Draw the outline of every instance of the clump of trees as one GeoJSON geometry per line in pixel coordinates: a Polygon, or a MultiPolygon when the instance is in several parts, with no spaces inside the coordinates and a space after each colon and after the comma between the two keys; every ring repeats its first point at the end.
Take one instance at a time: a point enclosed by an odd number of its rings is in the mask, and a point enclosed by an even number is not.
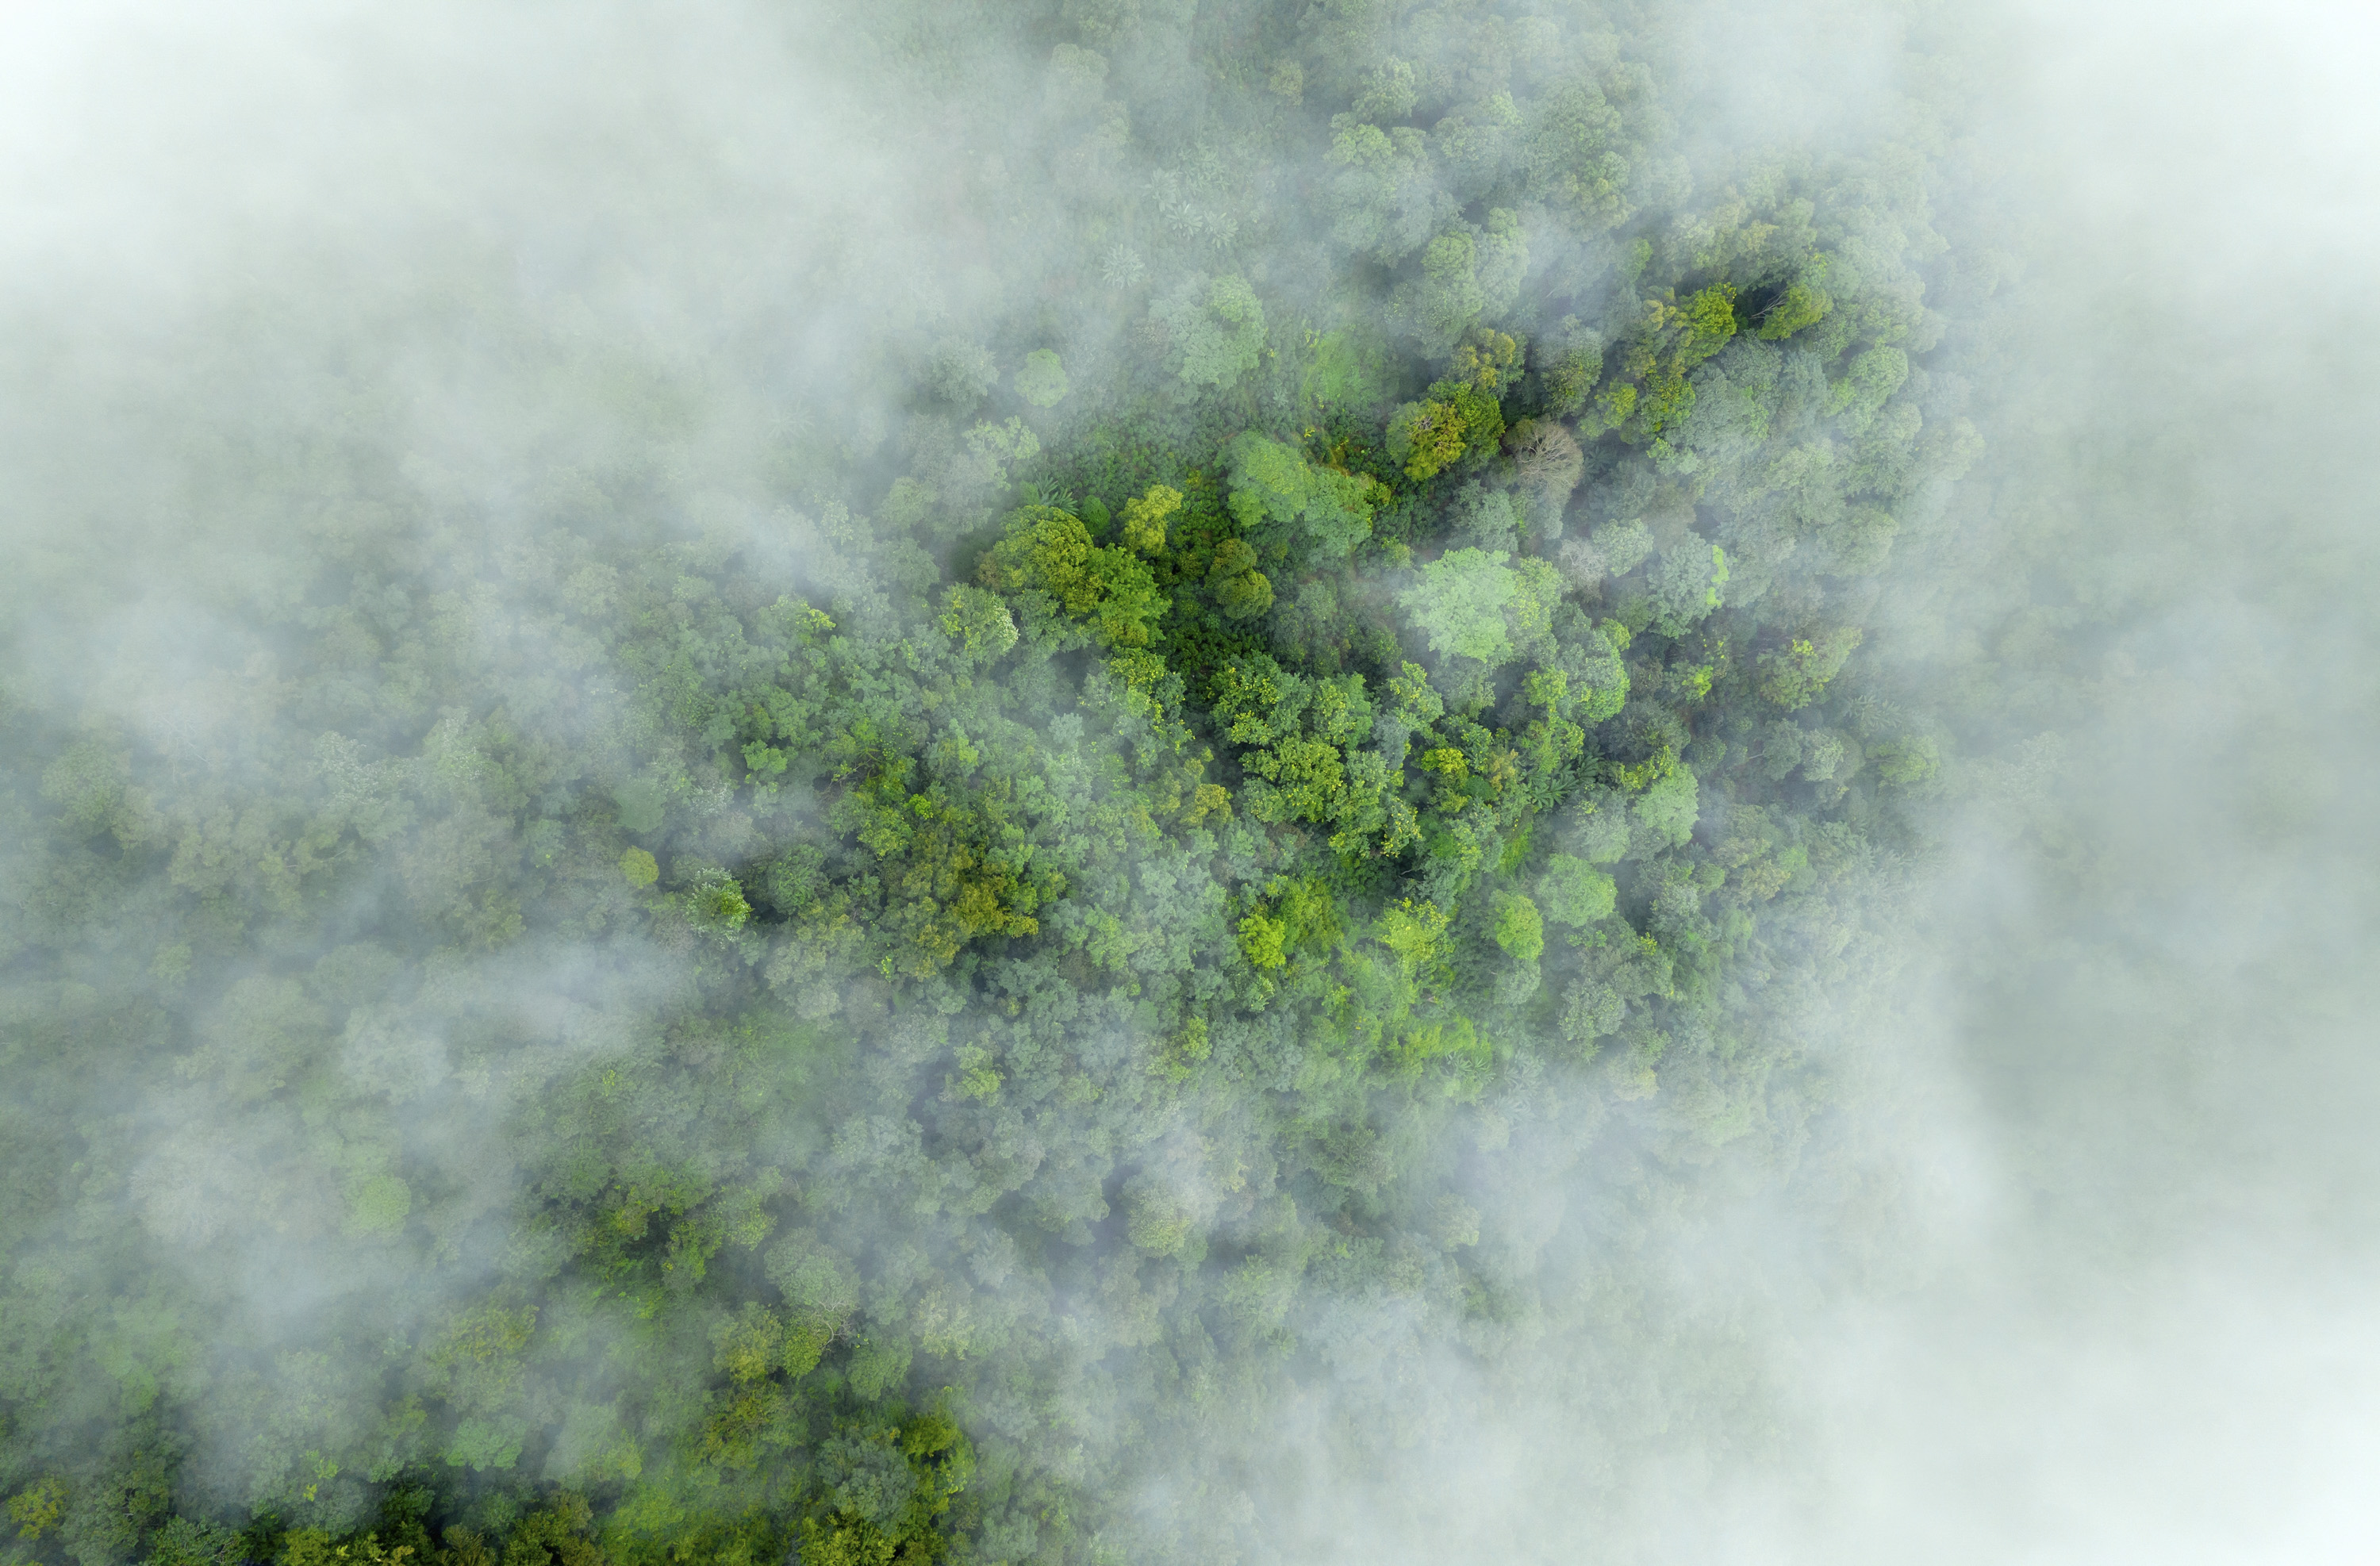
{"type": "Polygon", "coordinates": [[[1199,1422],[1304,1385],[1379,1415],[1353,1443],[1410,1435],[1401,1360],[1451,1345],[1491,1366],[1538,1326],[1589,1331],[1496,1206],[1594,1135],[1633,1138],[1661,1180],[1733,1147],[1787,1159],[1828,1090],[1763,999],[1843,982],[1946,742],[1863,679],[1869,580],[1973,455],[1922,285],[1937,251],[1912,151],[1749,164],[1697,186],[1637,44],[1559,8],[1424,5],[1290,27],[1255,3],[1200,8],[1196,35],[1261,40],[1262,69],[1178,61],[1161,6],[1067,6],[1041,121],[1083,206],[1067,274],[1127,322],[1111,360],[1034,306],[908,357],[900,440],[779,431],[748,508],[683,492],[670,443],[536,476],[521,530],[422,529],[430,480],[375,454],[369,423],[258,470],[235,500],[303,508],[307,587],[260,610],[290,655],[237,719],[188,740],[91,710],[5,707],[15,904],[6,916],[8,1266],[0,1286],[0,1478],[18,1561],[870,1562],[1179,1559],[1260,1548],[1199,1422]],[[1190,68],[1213,108],[1198,149],[1165,134],[1190,68]],[[1127,1500],[1153,1462],[1191,1502],[1153,1521],[1127,1500]],[[297,1268],[305,1308],[255,1308],[264,1262],[297,1268]],[[1394,1324],[1368,1348],[1331,1335],[1356,1304],[1394,1324]],[[1324,169],[1313,213],[1270,170],[1324,169]]]}

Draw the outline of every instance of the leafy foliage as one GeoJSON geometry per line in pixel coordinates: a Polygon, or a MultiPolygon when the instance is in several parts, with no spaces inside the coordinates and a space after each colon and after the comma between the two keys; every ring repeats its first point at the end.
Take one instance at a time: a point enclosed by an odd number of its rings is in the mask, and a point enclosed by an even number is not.
{"type": "Polygon", "coordinates": [[[598,387],[638,411],[565,455],[525,449],[480,492],[401,449],[359,354],[311,426],[203,430],[178,493],[207,549],[285,512],[285,578],[226,588],[213,618],[259,637],[237,656],[194,646],[193,720],[111,697],[4,705],[12,900],[2,919],[10,1269],[0,1279],[0,1477],[28,1560],[437,1563],[1271,1559],[1233,1466],[1198,1435],[1334,1389],[1352,1451],[1417,1439],[1429,1394],[1409,1368],[1456,1353],[1498,1375],[1534,1331],[1640,1332],[1607,1242],[1644,1216],[1553,1214],[1542,1193],[1597,1136],[1624,1143],[1653,1212],[1722,1147],[1785,1168],[1833,1089],[1774,997],[1819,995],[1853,967],[1918,829],[1902,810],[1960,762],[1854,662],[1879,572],[1973,455],[1925,269],[1940,261],[1921,152],[1733,161],[1698,179],[1642,42],[1567,6],[1067,6],[942,22],[917,8],[868,36],[1004,148],[1043,152],[1064,218],[1028,232],[996,182],[953,181],[964,220],[1053,268],[979,322],[899,325],[846,362],[853,408],[763,418],[671,357],[630,370],[474,301],[539,386],[598,387]],[[1536,1214],[1596,1236],[1578,1277],[1546,1264],[1536,1214]],[[1029,48],[1048,90],[967,75],[1029,48]]]}

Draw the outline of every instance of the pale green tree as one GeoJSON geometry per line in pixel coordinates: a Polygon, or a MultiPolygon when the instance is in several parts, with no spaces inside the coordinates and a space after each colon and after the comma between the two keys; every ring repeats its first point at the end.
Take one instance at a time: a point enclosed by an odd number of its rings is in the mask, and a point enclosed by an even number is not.
{"type": "Polygon", "coordinates": [[[1422,566],[1417,582],[1399,595],[1399,601],[1433,651],[1471,658],[1491,666],[1509,661],[1515,654],[1505,613],[1518,585],[1503,552],[1459,548],[1422,566]]]}

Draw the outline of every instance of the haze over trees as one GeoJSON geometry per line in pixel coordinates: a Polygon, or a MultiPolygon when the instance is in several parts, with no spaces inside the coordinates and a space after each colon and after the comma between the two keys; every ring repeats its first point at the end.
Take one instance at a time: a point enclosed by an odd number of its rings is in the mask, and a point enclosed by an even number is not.
{"type": "MultiPolygon", "coordinates": [[[[1776,135],[1734,122],[1654,7],[1407,0],[1072,0],[688,23],[731,113],[595,22],[589,79],[658,108],[531,101],[598,145],[457,133],[467,154],[572,172],[533,218],[483,223],[468,178],[339,207],[265,282],[229,275],[112,359],[74,356],[75,326],[29,326],[11,350],[11,452],[57,516],[122,517],[153,552],[104,560],[65,524],[29,546],[9,612],[23,645],[104,647],[88,669],[24,655],[0,682],[0,1474],[16,1562],[1075,1562],[1321,1559],[1258,1457],[1287,1428],[1319,1468],[1390,1464],[1517,1386],[1588,1409],[1605,1445],[1574,1449],[1580,1505],[1620,1507],[1634,1461],[1680,1431],[1781,1440],[1725,1332],[1671,1309],[1668,1243],[1717,1185],[1782,1184],[1820,1162],[1863,1084],[1828,1029],[1894,993],[1899,934],[1949,792],[2022,794],[2066,698],[1975,655],[1922,691],[1876,657],[1930,587],[1897,585],[1908,556],[1973,562],[1973,385],[1996,373],[2010,258],[1938,211],[1967,168],[1956,34],[1921,6],[1891,30],[1900,97],[1862,135],[1776,135]],[[1668,1342],[1709,1330],[1692,1385],[1639,1373],[1668,1342]],[[126,470],[62,470],[120,442],[126,470]]],[[[2069,644],[1999,578],[2011,668],[2069,644]]]]}

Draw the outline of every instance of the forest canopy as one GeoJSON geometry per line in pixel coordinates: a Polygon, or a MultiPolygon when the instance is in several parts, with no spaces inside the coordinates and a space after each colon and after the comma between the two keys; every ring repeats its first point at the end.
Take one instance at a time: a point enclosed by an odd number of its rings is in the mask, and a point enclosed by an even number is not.
{"type": "Polygon", "coordinates": [[[1057,1562],[1300,1560],[1252,1432],[1294,1428],[1318,1464],[1388,1462],[1571,1344],[1558,1387],[1609,1435],[1576,1484],[1598,1506],[1671,1427],[1753,1432],[1751,1374],[1655,1387],[1628,1369],[1665,1338],[1660,1235],[1721,1168],[1789,1180],[1846,1092],[1823,1029],[1893,971],[1891,928],[1962,758],[1957,726],[1872,656],[1907,552],[1955,549],[2006,258],[1937,214],[1966,105],[1928,6],[1895,25],[1907,96],[1864,135],[1793,136],[1732,119],[1657,7],[1489,0],[1050,0],[686,24],[731,113],[617,37],[565,50],[606,92],[547,87],[369,197],[322,183],[286,252],[212,270],[157,337],[78,357],[72,327],[28,321],[11,354],[11,454],[63,521],[24,555],[11,629],[93,625],[89,661],[18,657],[0,683],[0,1471],[12,1563],[1057,1562]]]}

